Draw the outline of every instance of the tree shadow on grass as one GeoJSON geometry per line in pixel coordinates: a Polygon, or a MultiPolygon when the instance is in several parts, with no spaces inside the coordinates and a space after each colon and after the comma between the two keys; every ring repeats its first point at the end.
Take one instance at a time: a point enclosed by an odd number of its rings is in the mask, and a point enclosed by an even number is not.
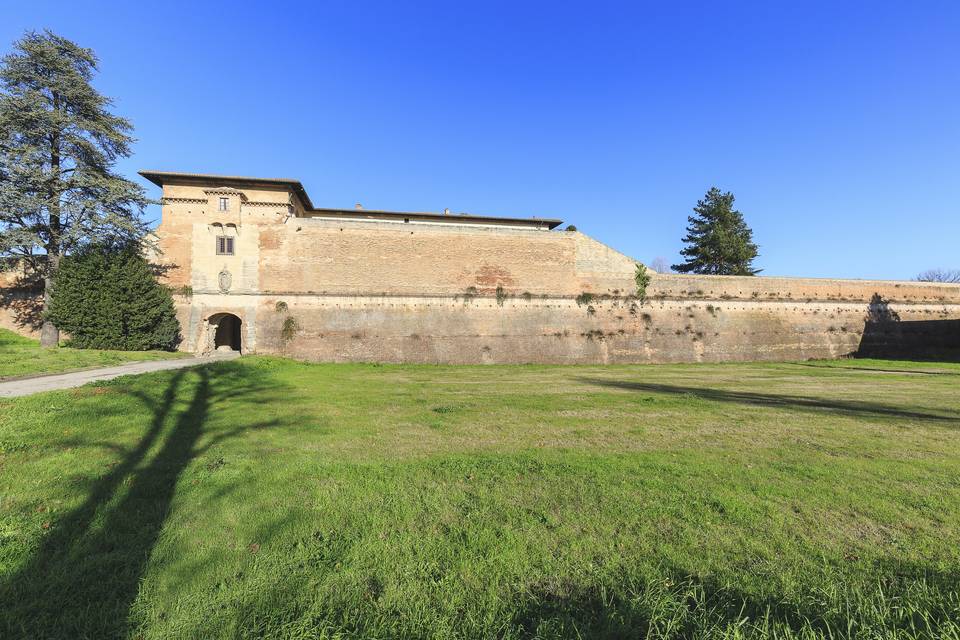
{"type": "Polygon", "coordinates": [[[704,578],[678,568],[665,568],[660,576],[624,585],[591,586],[546,584],[533,585],[518,599],[522,603],[510,622],[517,636],[524,638],[627,638],[658,637],[681,638],[728,637],[732,631],[736,637],[835,637],[839,629],[855,629],[870,637],[890,637],[904,631],[910,638],[932,638],[948,628],[960,632],[954,609],[960,583],[957,574],[897,561],[884,561],[871,568],[869,575],[847,580],[840,579],[787,596],[778,593],[758,595],[708,576],[704,578]]]}
{"type": "Polygon", "coordinates": [[[825,411],[853,417],[886,418],[898,418],[937,422],[960,426],[960,415],[945,415],[921,411],[914,411],[872,402],[788,395],[782,395],[699,387],[691,387],[642,382],[580,377],[578,381],[598,386],[634,391],[694,396],[707,400],[756,406],[813,411],[825,411]]]}
{"type": "MultiPolygon", "coordinates": [[[[934,371],[919,369],[897,369],[865,366],[857,364],[845,365],[840,365],[818,364],[811,362],[804,363],[789,363],[795,366],[799,366],[813,368],[823,371],[850,372],[874,372],[895,374],[918,375],[949,376],[960,376],[960,371],[944,371],[942,370],[934,371]]],[[[911,360],[911,362],[931,362],[937,364],[933,361],[911,360]]],[[[856,360],[851,360],[852,363],[856,363],[856,360]]]]}
{"type": "MultiPolygon", "coordinates": [[[[0,582],[0,638],[108,638],[128,635],[128,611],[136,596],[146,565],[171,507],[179,476],[192,459],[208,447],[197,448],[213,403],[252,394],[258,403],[267,400],[262,391],[277,392],[279,387],[261,371],[244,371],[242,367],[220,365],[176,370],[159,398],[137,391],[130,392],[153,414],[148,427],[134,447],[126,452],[122,460],[96,482],[84,503],[62,518],[56,520],[29,560],[17,572],[0,582]],[[188,375],[196,378],[192,397],[184,410],[176,411],[188,375]]],[[[276,422],[235,428],[215,438],[216,442],[249,429],[276,427],[276,422]]]]}

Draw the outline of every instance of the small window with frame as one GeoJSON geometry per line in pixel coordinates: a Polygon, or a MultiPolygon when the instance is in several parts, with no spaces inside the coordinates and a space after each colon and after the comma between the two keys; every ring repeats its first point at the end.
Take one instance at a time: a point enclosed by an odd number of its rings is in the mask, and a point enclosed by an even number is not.
{"type": "Polygon", "coordinates": [[[234,238],[230,236],[217,236],[216,241],[216,251],[217,255],[234,255],[234,238]]]}
{"type": "Polygon", "coordinates": [[[219,197],[219,211],[229,211],[229,197],[219,197]]]}

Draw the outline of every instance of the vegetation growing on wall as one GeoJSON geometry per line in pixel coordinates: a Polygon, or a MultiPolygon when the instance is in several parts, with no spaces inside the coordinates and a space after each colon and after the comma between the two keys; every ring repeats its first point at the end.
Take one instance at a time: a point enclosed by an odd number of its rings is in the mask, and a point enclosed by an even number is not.
{"type": "Polygon", "coordinates": [[[504,303],[508,296],[505,290],[502,286],[497,286],[495,293],[497,305],[502,307],[504,303]]]}
{"type": "Polygon", "coordinates": [[[594,300],[595,296],[594,294],[587,292],[583,292],[576,297],[576,302],[578,306],[588,305],[594,300]]]}
{"type": "Polygon", "coordinates": [[[288,306],[286,302],[281,300],[276,302],[275,307],[275,311],[278,313],[282,313],[288,311],[288,306]]]}
{"type": "Polygon", "coordinates": [[[64,258],[58,271],[48,316],[50,320],[70,335],[69,345],[81,348],[129,350],[174,349],[180,341],[180,334],[170,290],[158,283],[150,265],[135,245],[110,246],[102,245],[88,245],[77,253],[64,258]]]}
{"type": "Polygon", "coordinates": [[[284,343],[290,342],[295,337],[296,333],[300,330],[300,326],[297,320],[293,316],[288,316],[284,321],[280,333],[281,338],[284,343]]]}
{"type": "Polygon", "coordinates": [[[647,294],[647,288],[651,281],[651,277],[646,266],[642,263],[636,263],[636,269],[634,278],[636,285],[636,296],[642,305],[646,300],[647,294]]]}

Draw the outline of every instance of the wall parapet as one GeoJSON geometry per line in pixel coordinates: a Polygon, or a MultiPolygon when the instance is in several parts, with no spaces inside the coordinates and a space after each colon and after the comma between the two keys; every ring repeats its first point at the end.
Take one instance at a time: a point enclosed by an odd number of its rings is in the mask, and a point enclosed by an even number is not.
{"type": "Polygon", "coordinates": [[[681,300],[686,299],[792,300],[796,301],[869,302],[877,295],[886,301],[904,304],[929,304],[933,303],[960,304],[960,285],[907,281],[887,281],[749,276],[722,276],[667,274],[653,274],[647,297],[681,300]]]}

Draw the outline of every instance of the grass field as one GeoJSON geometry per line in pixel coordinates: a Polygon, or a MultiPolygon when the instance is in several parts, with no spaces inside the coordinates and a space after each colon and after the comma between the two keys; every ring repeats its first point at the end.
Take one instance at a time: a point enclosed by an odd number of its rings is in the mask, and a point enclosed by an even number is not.
{"type": "Polygon", "coordinates": [[[960,639],[960,366],[870,361],[823,363],[578,367],[309,365],[271,358],[247,357],[237,361],[115,380],[106,384],[0,402],[0,638],[311,638],[828,637],[960,639]]]}
{"type": "Polygon", "coordinates": [[[88,350],[65,347],[54,349],[41,348],[38,341],[24,337],[4,329],[0,329],[0,380],[10,378],[33,375],[57,373],[73,370],[121,364],[126,362],[174,358],[188,355],[184,353],[156,351],[139,351],[133,352],[101,350],[88,350]]]}

